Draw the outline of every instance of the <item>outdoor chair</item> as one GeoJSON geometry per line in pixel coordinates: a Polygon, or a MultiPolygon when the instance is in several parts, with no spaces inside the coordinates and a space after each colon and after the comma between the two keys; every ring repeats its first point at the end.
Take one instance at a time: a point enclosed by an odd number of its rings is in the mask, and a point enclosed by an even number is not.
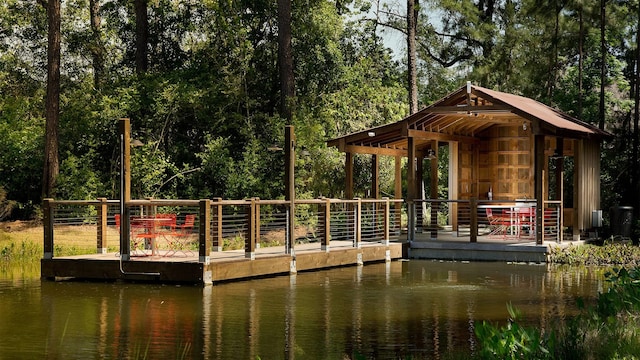
{"type": "Polygon", "coordinates": [[[507,214],[499,213],[501,214],[494,214],[491,208],[487,208],[486,213],[490,228],[489,236],[501,236],[505,238],[512,224],[511,217],[507,214]]]}
{"type": "Polygon", "coordinates": [[[195,214],[187,214],[183,223],[175,225],[175,231],[169,233],[167,239],[169,243],[169,250],[164,256],[172,256],[178,253],[182,253],[185,256],[193,256],[194,253],[191,247],[192,241],[193,229],[195,225],[195,214]]]}
{"type": "MultiPolygon", "coordinates": [[[[130,256],[146,256],[144,244],[144,239],[137,236],[142,228],[142,224],[138,223],[133,217],[130,222],[130,256]]],[[[115,214],[114,217],[115,222],[115,226],[118,230],[119,234],[121,230],[121,221],[120,214],[115,214]]]]}

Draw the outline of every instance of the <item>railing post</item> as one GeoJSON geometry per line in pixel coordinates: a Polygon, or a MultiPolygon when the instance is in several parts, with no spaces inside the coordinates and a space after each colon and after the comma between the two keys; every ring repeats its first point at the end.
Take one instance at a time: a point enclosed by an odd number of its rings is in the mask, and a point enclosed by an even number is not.
{"type": "Polygon", "coordinates": [[[390,204],[389,199],[390,198],[387,197],[383,198],[384,204],[384,212],[383,216],[384,216],[383,220],[384,224],[383,227],[384,231],[383,238],[383,244],[388,246],[390,241],[389,242],[390,234],[390,204]]]}
{"type": "Polygon", "coordinates": [[[214,219],[215,227],[213,233],[213,238],[212,251],[218,252],[222,251],[223,239],[223,213],[222,198],[216,198],[213,200],[216,211],[215,209],[214,219]]]}
{"type": "Polygon", "coordinates": [[[47,199],[43,199],[43,211],[44,233],[44,259],[53,259],[53,254],[54,244],[53,246],[54,238],[53,226],[54,222],[53,211],[52,207],[54,206],[54,200],[50,198],[45,198],[47,199]]]}
{"type": "Polygon", "coordinates": [[[108,213],[107,198],[97,198],[99,203],[97,207],[97,243],[96,248],[98,254],[107,254],[107,227],[108,213]]]}
{"type": "Polygon", "coordinates": [[[255,243],[256,249],[260,248],[261,229],[261,225],[260,204],[260,198],[256,196],[255,209],[255,243]]]}
{"type": "Polygon", "coordinates": [[[355,234],[355,238],[354,247],[359,248],[361,247],[361,239],[362,233],[361,235],[362,221],[362,202],[361,198],[356,198],[357,201],[355,211],[354,220],[355,234]]]}
{"type": "Polygon", "coordinates": [[[286,224],[287,228],[286,237],[285,253],[295,257],[295,251],[294,247],[295,243],[295,205],[294,201],[290,201],[288,204],[286,224]]]}
{"type": "Polygon", "coordinates": [[[207,265],[210,264],[210,258],[209,254],[211,246],[211,202],[207,199],[201,199],[199,203],[199,262],[207,265]]]}
{"type": "Polygon", "coordinates": [[[247,212],[248,220],[248,227],[247,231],[248,233],[245,238],[245,258],[255,260],[255,250],[256,246],[255,237],[255,223],[256,205],[256,201],[253,197],[250,201],[250,205],[247,212]]]}
{"type": "Polygon", "coordinates": [[[470,242],[473,243],[477,242],[478,228],[478,199],[475,197],[471,197],[470,202],[470,242]]]}
{"type": "Polygon", "coordinates": [[[407,203],[407,241],[411,242],[415,240],[415,204],[413,200],[408,200],[407,203]]]}
{"type": "Polygon", "coordinates": [[[329,252],[330,248],[330,243],[331,231],[330,233],[331,222],[330,217],[331,219],[331,200],[328,198],[324,200],[323,209],[322,213],[324,218],[322,231],[323,235],[321,247],[321,250],[329,252]]]}
{"type": "Polygon", "coordinates": [[[436,240],[438,235],[438,211],[440,207],[442,204],[441,202],[434,199],[435,201],[430,202],[431,206],[430,223],[429,229],[430,227],[430,236],[431,240],[436,240]]]}

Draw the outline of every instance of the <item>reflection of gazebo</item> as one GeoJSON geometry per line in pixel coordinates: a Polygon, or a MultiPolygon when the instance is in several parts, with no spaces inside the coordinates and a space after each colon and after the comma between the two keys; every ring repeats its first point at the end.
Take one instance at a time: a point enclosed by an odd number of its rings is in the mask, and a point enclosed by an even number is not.
{"type": "MultiPolygon", "coordinates": [[[[407,166],[407,200],[409,204],[421,197],[420,184],[423,177],[423,160],[429,157],[431,175],[430,198],[437,199],[438,149],[447,146],[449,154],[449,200],[486,200],[490,189],[495,200],[514,201],[518,199],[535,199],[537,219],[542,220],[546,203],[552,192],[554,199],[562,201],[564,193],[563,185],[564,157],[573,157],[573,204],[560,208],[562,226],[572,228],[574,238],[578,238],[581,231],[591,228],[592,211],[600,208],[600,142],[611,134],[531,99],[467,84],[463,87],[416,113],[398,122],[362,131],[331,140],[327,143],[346,153],[346,198],[353,198],[353,159],[355,154],[372,154],[372,197],[378,197],[378,156],[395,156],[395,191],[397,199],[401,197],[401,161],[403,157],[417,161],[415,166],[407,166]]],[[[543,230],[537,229],[536,242],[542,244],[543,230]]],[[[409,228],[413,229],[414,215],[409,212],[409,228]]]]}

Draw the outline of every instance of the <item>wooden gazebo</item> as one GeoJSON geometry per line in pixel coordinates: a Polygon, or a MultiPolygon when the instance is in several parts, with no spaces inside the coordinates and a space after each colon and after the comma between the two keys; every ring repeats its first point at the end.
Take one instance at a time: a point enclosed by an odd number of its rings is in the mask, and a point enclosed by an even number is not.
{"type": "MultiPolygon", "coordinates": [[[[345,168],[346,178],[345,198],[353,198],[353,158],[355,154],[372,154],[372,197],[379,197],[378,184],[378,170],[379,156],[395,156],[395,197],[401,198],[401,158],[411,159],[407,171],[407,203],[420,199],[419,180],[423,178],[423,162],[425,158],[436,159],[439,147],[447,146],[449,150],[449,200],[470,200],[487,199],[490,191],[494,200],[536,199],[536,218],[542,220],[545,199],[549,198],[549,179],[553,179],[556,201],[563,198],[564,157],[573,157],[574,169],[573,206],[562,209],[562,227],[572,227],[574,239],[579,239],[581,231],[592,228],[592,211],[600,208],[600,145],[602,140],[609,137],[609,133],[529,98],[488,89],[468,84],[414,114],[394,123],[354,133],[328,141],[328,145],[336,147],[346,154],[345,168]],[[555,161],[554,176],[549,176],[549,159],[555,161]]],[[[437,199],[437,161],[431,160],[431,199],[437,199]]],[[[539,226],[536,235],[536,242],[542,245],[543,233],[539,226]]]]}

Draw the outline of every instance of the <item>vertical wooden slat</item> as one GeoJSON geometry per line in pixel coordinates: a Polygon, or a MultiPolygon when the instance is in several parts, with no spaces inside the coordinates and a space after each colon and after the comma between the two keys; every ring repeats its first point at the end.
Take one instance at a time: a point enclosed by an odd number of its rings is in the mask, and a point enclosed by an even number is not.
{"type": "Polygon", "coordinates": [[[255,213],[255,235],[256,249],[260,248],[261,230],[261,224],[260,203],[260,198],[256,196],[255,213]]]}

